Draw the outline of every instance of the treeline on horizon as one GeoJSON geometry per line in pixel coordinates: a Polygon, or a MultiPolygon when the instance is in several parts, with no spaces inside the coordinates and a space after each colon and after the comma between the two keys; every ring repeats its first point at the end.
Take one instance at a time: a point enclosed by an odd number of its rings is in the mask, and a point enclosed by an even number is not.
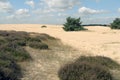
{"type": "Polygon", "coordinates": [[[84,24],[81,26],[106,26],[106,27],[111,25],[109,24],[84,24]]]}

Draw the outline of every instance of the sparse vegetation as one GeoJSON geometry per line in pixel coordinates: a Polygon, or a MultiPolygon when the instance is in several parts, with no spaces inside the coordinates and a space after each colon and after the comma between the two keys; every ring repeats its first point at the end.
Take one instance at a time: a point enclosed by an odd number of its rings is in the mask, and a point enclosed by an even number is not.
{"type": "Polygon", "coordinates": [[[40,27],[42,28],[46,28],[48,27],[44,25],[42,26],[40,27]]]}
{"type": "MultiPolygon", "coordinates": [[[[10,55],[8,58],[7,56],[9,55],[3,56],[1,56],[2,53],[0,53],[0,76],[0,80],[18,80],[20,76],[21,78],[22,76],[21,67],[20,69],[19,65],[17,65],[15,61],[9,59],[10,55]]],[[[5,52],[4,54],[6,54],[5,52]]]]}
{"type": "Polygon", "coordinates": [[[62,25],[64,25],[63,29],[66,31],[75,31],[85,30],[87,29],[83,28],[82,24],[81,26],[82,22],[81,23],[80,18],[76,18],[78,19],[69,17],[65,20],[68,21],[64,24],[62,25]]]}
{"type": "MultiPolygon", "coordinates": [[[[55,79],[56,80],[58,79],[58,75],[57,76],[56,71],[58,71],[59,66],[66,63],[67,62],[73,60],[71,59],[75,59],[75,57],[81,55],[79,52],[75,52],[78,50],[74,49],[73,50],[67,46],[64,45],[58,41],[54,38],[46,34],[28,33],[24,32],[6,31],[0,31],[0,75],[0,79],[3,80],[18,80],[22,75],[20,64],[19,66],[18,63],[21,64],[21,62],[26,61],[31,59],[31,55],[33,59],[33,60],[35,60],[27,64],[31,65],[27,67],[28,71],[29,72],[25,72],[24,80],[30,79],[34,79],[36,76],[36,79],[40,79],[47,80],[51,79],[51,80],[55,79]],[[41,50],[42,49],[50,49],[48,50],[41,50]],[[54,76],[50,78],[49,76],[54,76]],[[40,49],[40,50],[36,50],[36,49],[40,49]],[[43,70],[44,67],[44,72],[43,70]],[[36,73],[38,74],[33,74],[36,73]],[[29,54],[30,52],[30,56],[29,54]]],[[[117,72],[112,73],[113,70],[117,71],[118,67],[119,69],[119,64],[118,64],[109,58],[105,57],[98,56],[94,57],[88,56],[89,57],[82,56],[74,62],[69,64],[67,64],[60,69],[58,73],[61,80],[86,80],[84,79],[91,80],[115,80],[112,78],[117,77],[116,79],[120,80],[119,79],[114,73],[116,73],[117,72]]],[[[119,76],[119,72],[117,75],[119,76]]],[[[27,65],[26,63],[25,66],[27,65]]]]}
{"type": "Polygon", "coordinates": [[[115,69],[120,68],[120,65],[118,63],[107,57],[99,56],[92,57],[92,56],[87,57],[85,56],[81,56],[80,58],[76,60],[76,62],[80,62],[84,61],[88,62],[92,64],[99,64],[107,68],[111,69],[115,69]]]}
{"type": "Polygon", "coordinates": [[[60,79],[61,80],[113,80],[113,78],[109,70],[109,69],[113,68],[120,67],[119,64],[118,64],[110,59],[105,57],[98,56],[94,57],[85,57],[83,56],[81,57],[74,62],[73,63],[67,64],[59,70],[58,74],[60,79]]]}
{"type": "MultiPolygon", "coordinates": [[[[0,51],[1,49],[0,54],[0,80],[18,80],[22,75],[21,69],[19,65],[18,66],[18,62],[22,62],[24,61],[31,60],[31,56],[29,54],[25,49],[24,47],[27,46],[29,46],[33,48],[42,49],[48,49],[48,45],[42,42],[40,38],[40,37],[34,37],[30,36],[30,33],[24,32],[8,31],[0,31],[0,51]]],[[[40,36],[42,37],[44,36],[40,36]]]]}
{"type": "Polygon", "coordinates": [[[44,43],[32,42],[30,42],[29,45],[30,47],[38,49],[48,49],[48,45],[44,43]]]}
{"type": "Polygon", "coordinates": [[[120,29],[120,18],[117,18],[112,22],[110,27],[112,28],[110,29],[120,29]]]}

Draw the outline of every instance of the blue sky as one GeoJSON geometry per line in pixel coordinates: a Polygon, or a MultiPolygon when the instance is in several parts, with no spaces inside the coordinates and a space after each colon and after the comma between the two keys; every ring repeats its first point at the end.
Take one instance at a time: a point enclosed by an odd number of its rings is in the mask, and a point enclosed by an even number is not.
{"type": "Polygon", "coordinates": [[[78,18],[76,17],[81,17],[83,24],[108,24],[112,22],[115,18],[120,17],[120,4],[119,6],[120,1],[118,0],[0,0],[0,24],[63,24],[65,21],[66,17],[70,16],[73,17],[78,18]]]}

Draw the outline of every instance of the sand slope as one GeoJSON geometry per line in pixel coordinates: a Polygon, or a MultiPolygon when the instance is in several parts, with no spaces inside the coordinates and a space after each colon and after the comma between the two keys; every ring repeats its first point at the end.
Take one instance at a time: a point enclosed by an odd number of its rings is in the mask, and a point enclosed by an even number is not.
{"type": "Polygon", "coordinates": [[[33,32],[46,33],[54,37],[56,37],[62,40],[63,43],[70,45],[76,48],[81,51],[82,50],[87,52],[83,54],[85,54],[88,53],[92,55],[100,55],[109,57],[119,62],[120,64],[120,50],[119,52],[120,48],[120,30],[111,30],[110,28],[97,26],[95,27],[85,27],[88,28],[88,31],[69,32],[65,32],[62,28],[62,26],[58,25],[46,25],[49,27],[45,28],[41,28],[41,25],[37,24],[10,24],[2,25],[1,23],[0,28],[0,30],[11,30],[22,31],[33,32]]]}

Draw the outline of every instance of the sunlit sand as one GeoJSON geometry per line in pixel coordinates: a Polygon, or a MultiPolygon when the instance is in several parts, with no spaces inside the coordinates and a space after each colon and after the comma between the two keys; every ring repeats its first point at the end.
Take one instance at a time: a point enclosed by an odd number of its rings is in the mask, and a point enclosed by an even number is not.
{"type": "Polygon", "coordinates": [[[75,48],[80,51],[85,51],[84,55],[88,54],[91,55],[97,55],[106,56],[111,58],[119,62],[120,64],[120,50],[119,52],[120,48],[120,31],[118,30],[112,30],[108,27],[102,27],[98,26],[92,27],[93,26],[85,27],[89,30],[88,31],[84,31],[70,32],[66,32],[61,28],[64,26],[60,25],[47,25],[46,24],[47,28],[41,28],[42,25],[38,24],[1,24],[0,26],[0,30],[10,30],[23,31],[32,32],[45,33],[57,38],[61,39],[61,41],[65,44],[69,45],[75,48]]]}

